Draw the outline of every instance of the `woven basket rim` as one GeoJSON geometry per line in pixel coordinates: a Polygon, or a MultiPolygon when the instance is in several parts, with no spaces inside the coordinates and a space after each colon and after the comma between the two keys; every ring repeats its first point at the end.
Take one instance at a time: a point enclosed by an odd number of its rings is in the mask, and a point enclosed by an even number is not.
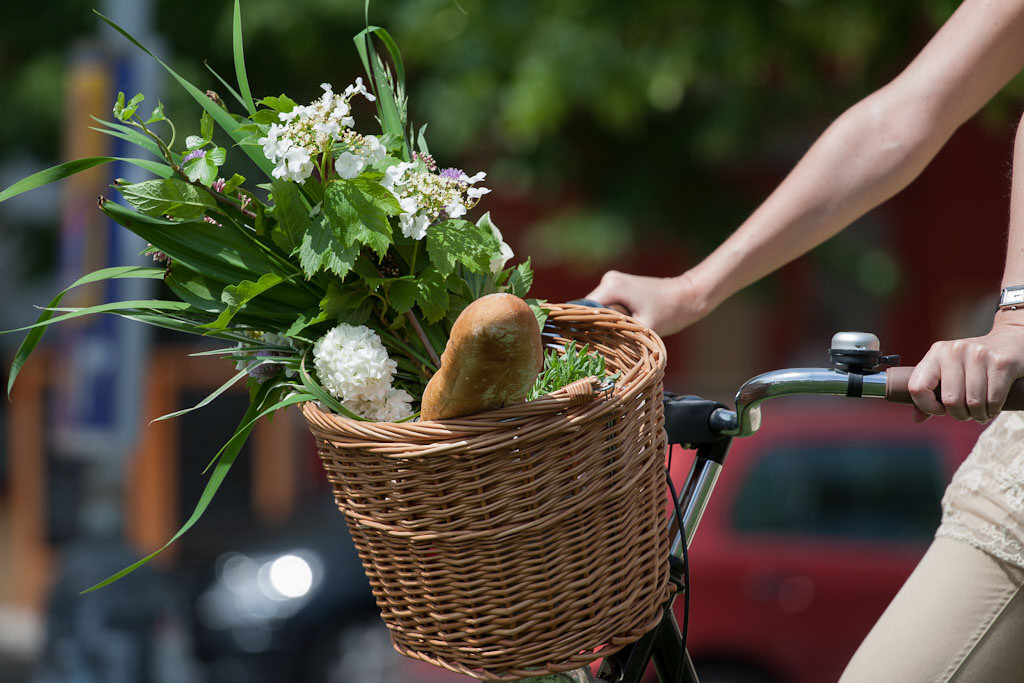
{"type": "MultiPolygon", "coordinates": [[[[565,387],[531,401],[451,419],[404,422],[371,422],[355,420],[321,408],[316,402],[304,402],[299,406],[312,427],[316,425],[325,436],[331,433],[350,439],[358,439],[367,447],[381,451],[381,455],[410,456],[407,446],[416,445],[424,455],[460,449],[481,436],[540,429],[556,421],[561,424],[581,420],[631,398],[643,390],[664,372],[667,356],[663,341],[658,335],[632,318],[612,310],[571,304],[548,304],[544,306],[550,310],[549,321],[555,318],[564,327],[571,323],[601,328],[615,328],[626,336],[648,347],[655,362],[654,370],[639,371],[639,364],[625,371],[609,392],[597,392],[598,381],[591,377],[594,399],[578,405],[570,389],[565,387]],[[401,441],[405,446],[400,453],[389,453],[387,445],[401,441]]],[[[480,453],[479,443],[472,450],[480,453]]]]}

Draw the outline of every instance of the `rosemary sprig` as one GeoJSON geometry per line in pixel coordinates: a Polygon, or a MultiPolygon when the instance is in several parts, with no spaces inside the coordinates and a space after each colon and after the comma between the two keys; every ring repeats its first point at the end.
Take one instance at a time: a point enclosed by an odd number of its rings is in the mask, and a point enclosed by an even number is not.
{"type": "MultiPolygon", "coordinates": [[[[560,355],[556,350],[550,349],[545,353],[544,366],[526,400],[532,400],[542,395],[553,392],[579,379],[594,376],[604,379],[606,372],[606,360],[599,352],[589,352],[589,343],[579,347],[574,343],[568,343],[564,349],[564,353],[560,355]]],[[[612,379],[617,379],[617,374],[612,379]]]]}

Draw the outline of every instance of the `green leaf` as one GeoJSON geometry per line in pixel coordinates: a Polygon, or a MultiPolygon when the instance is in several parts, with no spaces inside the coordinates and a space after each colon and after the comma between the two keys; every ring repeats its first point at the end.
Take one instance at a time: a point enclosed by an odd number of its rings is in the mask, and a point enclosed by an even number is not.
{"type": "Polygon", "coordinates": [[[139,211],[146,214],[156,216],[167,214],[179,218],[188,219],[200,217],[205,211],[216,208],[216,201],[209,194],[190,184],[175,178],[157,179],[128,185],[122,185],[117,188],[127,201],[139,211]]]}
{"type": "Polygon", "coordinates": [[[302,235],[299,251],[300,264],[308,279],[325,268],[343,279],[352,268],[359,254],[359,245],[346,246],[336,235],[335,231],[326,219],[312,222],[302,235]]]}
{"type": "Polygon", "coordinates": [[[488,273],[490,269],[490,260],[501,250],[489,229],[461,219],[451,219],[431,227],[427,232],[426,238],[428,255],[431,261],[441,274],[446,276],[454,270],[456,263],[462,263],[470,270],[477,273],[488,273]]]}
{"type": "Polygon", "coordinates": [[[420,128],[418,133],[417,140],[417,145],[420,153],[425,155],[429,154],[429,149],[424,135],[428,124],[423,124],[420,128]]]}
{"type": "Polygon", "coordinates": [[[323,210],[345,248],[364,245],[370,247],[382,258],[392,242],[392,231],[385,212],[375,204],[376,200],[363,192],[357,184],[343,180],[336,180],[328,183],[323,202],[323,210]]]}
{"type": "Polygon", "coordinates": [[[260,104],[280,113],[287,113],[293,110],[297,103],[284,94],[277,97],[272,96],[266,97],[260,100],[260,104]]]}
{"type": "Polygon", "coordinates": [[[268,177],[272,177],[273,165],[263,154],[261,145],[248,144],[247,135],[239,131],[240,125],[229,113],[211,100],[208,96],[182,77],[126,31],[115,23],[100,13],[94,11],[100,18],[160,64],[189,94],[206,111],[211,115],[216,122],[243,150],[252,160],[268,177]]]}
{"type": "MultiPolygon", "coordinates": [[[[291,254],[302,244],[304,237],[312,222],[298,186],[293,183],[282,180],[275,180],[272,184],[272,191],[274,204],[270,214],[278,221],[270,231],[270,235],[275,244],[287,254],[291,254]]],[[[311,272],[307,270],[307,277],[311,277],[316,271],[311,272]]]]}
{"type": "Polygon", "coordinates": [[[186,149],[191,151],[191,150],[200,148],[210,142],[209,139],[202,136],[194,135],[190,135],[186,137],[186,149]]]}
{"type": "Polygon", "coordinates": [[[62,179],[96,166],[115,161],[121,161],[133,164],[159,176],[167,178],[172,176],[173,172],[167,165],[147,160],[106,156],[102,157],[88,157],[64,163],[33,174],[15,183],[0,193],[0,202],[4,201],[25,192],[62,179]]]}
{"type": "Polygon", "coordinates": [[[141,93],[136,94],[129,102],[125,103],[125,96],[123,92],[119,92],[113,110],[114,116],[123,122],[126,122],[134,116],[139,106],[144,99],[144,95],[141,93]]]}
{"type": "Polygon", "coordinates": [[[360,255],[353,266],[353,271],[358,275],[364,286],[373,291],[378,289],[388,280],[381,276],[380,272],[366,256],[360,255]]]}
{"type": "Polygon", "coordinates": [[[204,111],[201,116],[200,126],[201,125],[200,131],[202,136],[207,140],[212,140],[214,131],[214,122],[212,117],[209,112],[204,111]]]}
{"type": "Polygon", "coordinates": [[[533,311],[538,322],[539,327],[543,331],[547,319],[550,313],[550,309],[543,308],[543,304],[548,301],[544,299],[529,299],[525,301],[533,311]]]}
{"type": "Polygon", "coordinates": [[[358,309],[366,299],[370,296],[370,292],[360,285],[339,285],[334,282],[330,282],[327,293],[320,303],[320,309],[332,319],[342,313],[358,309]]]}
{"type": "MultiPolygon", "coordinates": [[[[171,257],[174,265],[180,264],[224,284],[232,284],[269,272],[290,275],[268,257],[255,242],[255,236],[250,238],[227,226],[218,226],[201,221],[174,222],[138,213],[108,200],[101,207],[106,214],[171,257]]],[[[306,296],[297,296],[292,299],[299,310],[305,310],[315,303],[306,296]]],[[[291,287],[283,292],[292,292],[291,287]]]]}
{"type": "Polygon", "coordinates": [[[530,264],[529,257],[525,262],[521,263],[512,270],[507,286],[507,291],[521,298],[525,297],[532,285],[533,279],[533,273],[530,264]]]}
{"type": "Polygon", "coordinates": [[[235,0],[233,19],[233,49],[234,61],[239,90],[245,106],[250,116],[255,114],[255,107],[247,78],[244,57],[239,0],[235,0]]]}
{"type": "Polygon", "coordinates": [[[427,267],[416,281],[417,290],[416,301],[424,315],[427,322],[432,323],[439,321],[445,316],[449,305],[449,300],[446,283],[447,278],[434,267],[427,267]]]}
{"type": "Polygon", "coordinates": [[[201,326],[208,329],[217,330],[224,329],[231,320],[247,303],[260,294],[282,282],[283,278],[279,275],[272,273],[266,273],[255,282],[248,280],[241,282],[237,285],[229,285],[222,290],[221,299],[227,306],[217,319],[211,323],[201,326]]]}
{"type": "Polygon", "coordinates": [[[287,330],[282,333],[284,337],[295,337],[308,327],[327,321],[330,317],[326,311],[321,311],[319,307],[301,314],[287,330]]]}
{"type": "Polygon", "coordinates": [[[205,186],[210,187],[217,176],[217,167],[207,155],[203,155],[189,160],[184,164],[183,169],[189,179],[195,182],[199,182],[205,186]]]}
{"type": "Polygon", "coordinates": [[[58,306],[66,293],[79,286],[109,279],[135,278],[144,279],[161,279],[164,275],[164,269],[138,266],[125,266],[102,269],[95,271],[80,278],[59,293],[46,307],[37,320],[36,327],[29,332],[16,352],[10,371],[7,390],[9,396],[14,385],[16,377],[32,352],[41,340],[45,330],[43,323],[50,320],[53,316],[55,311],[51,310],[58,306]]]}
{"type": "Polygon", "coordinates": [[[360,192],[371,205],[380,210],[389,216],[397,216],[403,212],[398,200],[392,192],[381,185],[379,181],[380,173],[377,179],[368,178],[364,175],[345,181],[338,181],[349,185],[360,192]]]}
{"type": "Polygon", "coordinates": [[[233,194],[241,184],[245,181],[245,177],[239,174],[235,173],[225,184],[221,194],[228,195],[233,194]]]}
{"type": "Polygon", "coordinates": [[[206,158],[210,160],[215,166],[220,167],[225,163],[226,157],[226,150],[221,147],[216,147],[211,150],[207,151],[206,158]]]}
{"type": "Polygon", "coordinates": [[[280,122],[279,115],[275,110],[269,109],[259,109],[252,118],[253,122],[257,124],[265,124],[263,125],[278,123],[280,122]]]}
{"type": "Polygon", "coordinates": [[[158,102],[158,104],[153,110],[149,118],[144,123],[148,124],[166,120],[163,110],[162,102],[158,102]]]}
{"type": "MultiPolygon", "coordinates": [[[[165,282],[170,290],[182,300],[187,302],[197,309],[207,313],[217,315],[227,307],[220,298],[225,284],[206,277],[176,262],[172,264],[170,273],[165,277],[165,282]]],[[[194,329],[188,331],[195,333],[194,329]]]]}
{"type": "Polygon", "coordinates": [[[411,278],[403,278],[395,280],[391,283],[388,289],[388,299],[391,307],[399,313],[403,314],[412,308],[415,302],[419,289],[415,281],[411,278]]]}

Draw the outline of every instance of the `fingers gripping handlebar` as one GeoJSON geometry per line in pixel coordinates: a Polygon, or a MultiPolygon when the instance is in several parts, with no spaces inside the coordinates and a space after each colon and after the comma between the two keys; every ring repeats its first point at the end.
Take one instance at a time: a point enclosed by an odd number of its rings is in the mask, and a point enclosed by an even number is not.
{"type": "MultiPolygon", "coordinates": [[[[910,377],[915,368],[911,365],[901,367],[894,367],[886,369],[885,400],[897,403],[912,404],[913,400],[908,387],[910,377]]],[[[1010,411],[1019,411],[1024,410],[1024,377],[1015,381],[1011,386],[1007,397],[1002,409],[1010,411]]],[[[937,387],[934,393],[941,403],[940,387],[937,387]]]]}

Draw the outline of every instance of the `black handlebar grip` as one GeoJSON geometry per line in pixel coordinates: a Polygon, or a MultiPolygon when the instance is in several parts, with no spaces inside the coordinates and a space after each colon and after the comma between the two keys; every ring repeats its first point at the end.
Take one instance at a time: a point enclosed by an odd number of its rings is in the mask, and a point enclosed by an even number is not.
{"type": "MultiPolygon", "coordinates": [[[[908,387],[910,377],[915,368],[914,366],[891,367],[886,370],[886,383],[885,396],[886,400],[897,403],[913,404],[913,400],[908,387]]],[[[1024,377],[1015,381],[1011,387],[1005,403],[1002,410],[1015,411],[1024,410],[1024,377]]],[[[935,391],[937,397],[941,403],[940,391],[938,386],[935,391]]]]}

